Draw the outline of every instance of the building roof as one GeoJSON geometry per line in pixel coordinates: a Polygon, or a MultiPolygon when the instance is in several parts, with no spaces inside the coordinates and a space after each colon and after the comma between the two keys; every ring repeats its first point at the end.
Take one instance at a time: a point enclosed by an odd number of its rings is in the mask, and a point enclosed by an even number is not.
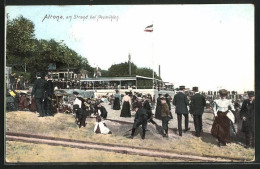
{"type": "MultiPolygon", "coordinates": [[[[152,80],[153,78],[141,76],[136,75],[138,76],[132,77],[106,77],[90,78],[83,78],[79,81],[84,81],[82,82],[87,81],[132,81],[130,80],[136,81],[138,79],[148,79],[152,80]]],[[[154,79],[160,81],[162,80],[156,79],[154,79]]]]}

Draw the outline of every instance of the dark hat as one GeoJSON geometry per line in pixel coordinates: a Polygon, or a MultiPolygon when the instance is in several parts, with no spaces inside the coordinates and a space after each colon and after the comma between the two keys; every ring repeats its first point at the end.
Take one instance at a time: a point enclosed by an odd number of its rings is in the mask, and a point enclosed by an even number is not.
{"type": "Polygon", "coordinates": [[[222,90],[219,90],[219,94],[223,96],[226,96],[228,93],[228,91],[224,89],[220,89],[222,90]]]}
{"type": "Polygon", "coordinates": [[[254,97],[254,91],[249,91],[248,94],[249,97],[254,97]]]}
{"type": "Polygon", "coordinates": [[[179,90],[184,90],[185,88],[185,86],[179,86],[179,90]]]}
{"type": "Polygon", "coordinates": [[[73,92],[74,95],[77,95],[80,94],[76,91],[73,92]]]}
{"type": "Polygon", "coordinates": [[[198,87],[193,87],[192,91],[193,90],[194,91],[198,91],[198,87]]]}
{"type": "Polygon", "coordinates": [[[37,77],[41,77],[41,73],[39,72],[37,72],[36,75],[37,77]]]}
{"type": "Polygon", "coordinates": [[[163,96],[168,97],[170,95],[167,93],[163,96]]]}

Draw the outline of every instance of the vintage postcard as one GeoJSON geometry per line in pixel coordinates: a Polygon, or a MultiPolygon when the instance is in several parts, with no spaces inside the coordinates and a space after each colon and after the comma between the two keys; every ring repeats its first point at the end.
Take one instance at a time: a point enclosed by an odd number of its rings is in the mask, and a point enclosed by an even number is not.
{"type": "Polygon", "coordinates": [[[206,162],[255,162],[255,134],[254,65],[254,27],[254,4],[225,4],[183,5],[166,5],[33,5],[5,5],[5,52],[5,164],[37,163],[126,162],[145,162],[150,163],[169,162],[173,163],[206,162]]]}

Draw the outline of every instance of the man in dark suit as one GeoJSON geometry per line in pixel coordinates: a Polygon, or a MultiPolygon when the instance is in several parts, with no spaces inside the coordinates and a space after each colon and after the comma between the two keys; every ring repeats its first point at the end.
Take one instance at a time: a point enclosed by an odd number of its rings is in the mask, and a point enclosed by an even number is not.
{"type": "Polygon", "coordinates": [[[141,107],[139,107],[136,103],[134,106],[134,109],[136,112],[133,126],[131,135],[130,139],[131,138],[133,139],[136,128],[138,128],[141,124],[142,126],[143,131],[142,136],[142,137],[140,138],[145,139],[145,134],[147,125],[148,115],[145,109],[141,107]]]}
{"type": "Polygon", "coordinates": [[[189,114],[188,109],[187,107],[189,103],[188,100],[187,96],[184,94],[185,88],[185,86],[180,86],[179,89],[181,91],[174,96],[173,105],[175,105],[175,112],[177,115],[178,122],[178,126],[179,136],[182,136],[182,115],[184,115],[185,119],[185,131],[191,130],[188,127],[189,120],[188,116],[189,114]]]}
{"type": "Polygon", "coordinates": [[[86,127],[86,121],[85,123],[87,115],[87,114],[85,102],[86,102],[84,98],[81,97],[83,96],[79,96],[79,93],[75,91],[74,90],[73,95],[76,97],[73,103],[73,111],[75,112],[76,116],[76,122],[80,129],[82,127],[80,126],[86,127]]]}
{"type": "Polygon", "coordinates": [[[44,91],[45,81],[41,78],[41,74],[39,73],[38,72],[36,76],[37,78],[34,84],[31,95],[35,98],[35,100],[37,107],[37,112],[39,112],[39,117],[44,117],[44,101],[43,103],[44,95],[44,91]]]}
{"type": "Polygon", "coordinates": [[[198,87],[193,87],[193,91],[196,93],[191,97],[190,110],[190,112],[193,116],[194,123],[195,129],[195,135],[199,138],[202,131],[202,117],[204,110],[205,105],[206,107],[206,102],[205,97],[198,92],[198,87]]]}
{"type": "Polygon", "coordinates": [[[255,129],[255,102],[254,91],[250,91],[249,93],[248,91],[248,99],[245,99],[243,102],[240,113],[241,118],[243,122],[242,123],[242,132],[246,133],[245,134],[246,148],[253,147],[254,147],[255,129]]]}
{"type": "Polygon", "coordinates": [[[45,80],[46,84],[45,82],[44,93],[44,105],[45,115],[48,116],[53,116],[52,105],[52,99],[54,92],[54,88],[53,83],[51,79],[49,79],[50,77],[51,76],[47,74],[46,76],[45,74],[45,80]]]}

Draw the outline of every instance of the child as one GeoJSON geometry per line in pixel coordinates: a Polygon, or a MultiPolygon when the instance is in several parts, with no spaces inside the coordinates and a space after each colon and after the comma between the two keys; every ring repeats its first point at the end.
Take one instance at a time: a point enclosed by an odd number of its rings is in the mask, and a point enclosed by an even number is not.
{"type": "Polygon", "coordinates": [[[112,134],[112,133],[107,127],[105,123],[101,122],[101,117],[99,116],[96,117],[96,122],[94,128],[94,132],[97,134],[112,134]]]}

